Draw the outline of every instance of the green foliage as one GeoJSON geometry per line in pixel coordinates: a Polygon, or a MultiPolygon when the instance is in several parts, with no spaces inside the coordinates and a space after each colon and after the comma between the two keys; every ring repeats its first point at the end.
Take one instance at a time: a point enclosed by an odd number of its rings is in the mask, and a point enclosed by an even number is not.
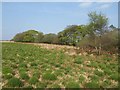
{"type": "Polygon", "coordinates": [[[48,33],[50,34],[45,34],[42,40],[43,40],[44,43],[53,43],[57,44],[58,42],[58,38],[56,34],[48,33]]]}
{"type": "Polygon", "coordinates": [[[20,63],[19,66],[21,68],[26,68],[28,66],[24,63],[20,63]]]}
{"type": "Polygon", "coordinates": [[[9,73],[7,75],[6,73],[3,77],[3,78],[8,79],[12,78],[14,76],[9,73]]]}
{"type": "Polygon", "coordinates": [[[81,83],[84,82],[85,79],[86,78],[81,75],[79,78],[79,82],[81,83]]]}
{"type": "Polygon", "coordinates": [[[49,72],[47,72],[43,74],[42,77],[43,79],[48,80],[56,80],[57,78],[57,76],[49,72]]]}
{"type": "Polygon", "coordinates": [[[36,72],[32,75],[35,77],[39,78],[40,77],[40,73],[38,72],[36,72]]]}
{"type": "Polygon", "coordinates": [[[100,71],[96,70],[94,71],[95,75],[97,75],[101,77],[104,76],[104,73],[100,71]]]}
{"type": "Polygon", "coordinates": [[[65,71],[68,72],[70,72],[72,68],[69,66],[67,67],[65,67],[65,71]]]}
{"type": "Polygon", "coordinates": [[[23,86],[23,82],[19,79],[14,77],[10,79],[9,80],[7,84],[9,87],[22,87],[23,86]]]}
{"type": "Polygon", "coordinates": [[[77,56],[74,61],[74,63],[81,64],[83,63],[83,59],[79,56],[77,56]]]}
{"type": "Polygon", "coordinates": [[[34,76],[30,78],[29,81],[30,84],[36,84],[38,82],[38,78],[34,76]]]}
{"type": "MultiPolygon", "coordinates": [[[[98,82],[97,84],[103,87],[110,87],[110,88],[114,86],[116,87],[118,85],[117,82],[118,82],[117,78],[118,68],[118,62],[111,56],[104,56],[105,57],[110,57],[114,60],[106,61],[104,60],[102,56],[95,57],[85,56],[79,56],[77,55],[73,57],[73,56],[66,55],[61,51],[53,50],[49,50],[41,48],[38,46],[26,44],[16,43],[3,43],[2,46],[3,60],[2,58],[3,65],[3,70],[1,71],[5,72],[1,74],[3,74],[3,87],[8,87],[8,84],[5,83],[10,81],[9,80],[13,78],[14,75],[19,77],[20,79],[18,80],[22,80],[24,85],[23,87],[29,87],[27,86],[39,88],[38,87],[44,88],[55,87],[58,85],[60,85],[61,88],[65,86],[70,82],[76,82],[84,88],[86,87],[85,82],[86,84],[86,76],[84,75],[88,75],[91,77],[88,77],[91,81],[98,82]],[[80,64],[73,63],[78,59],[78,60],[82,60],[82,63],[80,64]],[[86,62],[89,61],[92,67],[88,67],[85,62],[86,62]],[[102,69],[104,72],[104,74],[99,70],[97,69],[102,69]],[[28,78],[25,74],[30,75],[29,80],[28,78]],[[31,66],[31,63],[36,63],[35,65],[31,66]],[[13,68],[14,65],[18,67],[19,68],[13,68]],[[111,82],[114,81],[115,83],[111,82]],[[61,84],[62,81],[62,86],[61,84]],[[19,58],[18,56],[19,54],[19,58]],[[37,63],[37,67],[36,65],[37,63]],[[15,71],[15,75],[14,73],[15,71]],[[32,74],[32,78],[31,76],[32,74]]],[[[13,87],[11,86],[9,85],[9,87],[13,87]]]]}
{"type": "Polygon", "coordinates": [[[27,73],[23,72],[21,74],[20,72],[20,77],[25,80],[28,80],[29,79],[29,75],[28,77],[27,73]]]}
{"type": "Polygon", "coordinates": [[[12,75],[13,72],[11,68],[9,67],[3,67],[2,69],[2,73],[5,74],[11,73],[12,75]]]}
{"type": "Polygon", "coordinates": [[[80,87],[79,83],[71,81],[72,82],[68,82],[65,87],[66,88],[80,88],[80,87]]]}
{"type": "Polygon", "coordinates": [[[40,42],[40,39],[43,38],[43,34],[40,32],[33,30],[30,30],[26,31],[22,33],[20,33],[16,35],[15,36],[12,40],[18,42],[40,42]]]}
{"type": "Polygon", "coordinates": [[[97,82],[93,81],[89,82],[85,84],[86,88],[99,88],[99,84],[97,82]]]}
{"type": "Polygon", "coordinates": [[[114,74],[110,75],[110,78],[116,81],[118,81],[118,73],[112,73],[114,74]]]}
{"type": "Polygon", "coordinates": [[[108,75],[112,74],[112,73],[111,69],[107,68],[104,69],[105,74],[109,74],[108,75]]]}
{"type": "Polygon", "coordinates": [[[90,76],[91,80],[98,81],[99,81],[100,77],[99,79],[99,76],[98,76],[94,74],[95,75],[90,76]]]}
{"type": "Polygon", "coordinates": [[[36,86],[39,88],[46,88],[47,87],[47,83],[43,83],[40,82],[36,83],[36,86]]]}

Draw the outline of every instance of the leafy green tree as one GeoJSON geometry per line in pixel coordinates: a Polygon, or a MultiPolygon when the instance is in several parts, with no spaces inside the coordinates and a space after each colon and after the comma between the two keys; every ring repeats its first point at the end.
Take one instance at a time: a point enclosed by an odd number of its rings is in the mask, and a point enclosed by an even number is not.
{"type": "Polygon", "coordinates": [[[76,25],[72,25],[68,26],[64,29],[66,30],[62,30],[64,31],[58,33],[58,39],[59,37],[60,44],[73,45],[75,45],[76,41],[76,36],[75,32],[77,31],[78,26],[76,25]]]}
{"type": "Polygon", "coordinates": [[[23,40],[24,35],[21,33],[17,33],[19,34],[16,34],[12,40],[18,42],[22,42],[23,40]]]}
{"type": "MultiPolygon", "coordinates": [[[[101,39],[102,35],[106,32],[108,23],[108,18],[104,15],[101,13],[97,14],[96,12],[92,12],[88,14],[90,22],[89,25],[91,33],[94,35],[94,38],[96,34],[98,37],[99,35],[99,53],[100,55],[102,45],[101,44],[101,39]]],[[[97,40],[96,39],[96,37],[95,39],[95,45],[97,40]]],[[[97,49],[97,48],[96,47],[96,49],[97,49]]]]}
{"type": "Polygon", "coordinates": [[[57,35],[56,34],[48,33],[50,34],[45,34],[42,40],[44,43],[49,43],[50,44],[54,43],[58,43],[57,35]]]}
{"type": "Polygon", "coordinates": [[[39,32],[35,30],[29,30],[27,31],[26,31],[22,33],[20,33],[16,35],[15,36],[13,39],[13,41],[22,42],[41,42],[41,41],[43,37],[43,33],[39,32]]]}

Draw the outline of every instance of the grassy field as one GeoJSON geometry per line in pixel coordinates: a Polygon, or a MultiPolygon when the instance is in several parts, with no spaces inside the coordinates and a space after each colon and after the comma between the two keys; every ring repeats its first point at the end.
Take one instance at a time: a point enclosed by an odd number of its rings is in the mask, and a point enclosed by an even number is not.
{"type": "Polygon", "coordinates": [[[52,49],[50,50],[33,45],[16,43],[11,43],[7,42],[9,43],[2,43],[2,74],[3,72],[2,79],[3,77],[2,87],[24,87],[29,88],[27,87],[40,88],[97,88],[101,87],[108,88],[114,88],[118,87],[118,62],[117,57],[113,55],[109,55],[93,56],[88,55],[84,56],[76,55],[71,55],[65,54],[65,53],[62,49],[60,50],[52,49]]]}

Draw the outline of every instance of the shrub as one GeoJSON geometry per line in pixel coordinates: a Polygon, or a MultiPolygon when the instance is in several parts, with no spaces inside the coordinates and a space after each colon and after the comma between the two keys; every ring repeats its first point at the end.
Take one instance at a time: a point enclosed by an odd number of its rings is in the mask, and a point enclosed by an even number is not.
{"type": "Polygon", "coordinates": [[[5,74],[11,73],[12,75],[13,72],[11,68],[7,67],[3,67],[2,69],[2,73],[5,74]]]}
{"type": "Polygon", "coordinates": [[[98,63],[96,62],[91,62],[91,64],[89,64],[93,67],[97,67],[96,68],[98,67],[98,63]]]}
{"type": "Polygon", "coordinates": [[[112,74],[112,71],[110,69],[106,68],[104,70],[105,74],[109,74],[108,75],[112,74]]]}
{"type": "Polygon", "coordinates": [[[76,82],[75,82],[71,81],[73,82],[68,82],[65,87],[68,88],[80,88],[79,84],[76,82]]]}
{"type": "Polygon", "coordinates": [[[43,83],[40,82],[36,83],[36,87],[39,88],[46,88],[47,87],[47,83],[43,83]]]}
{"type": "Polygon", "coordinates": [[[42,75],[43,79],[48,80],[56,80],[57,79],[56,75],[55,75],[51,73],[47,72],[48,73],[45,73],[42,75]]]}
{"type": "Polygon", "coordinates": [[[39,78],[40,77],[40,73],[38,72],[36,72],[32,75],[35,77],[39,78]]]}
{"type": "Polygon", "coordinates": [[[37,63],[36,62],[32,62],[31,65],[32,66],[37,66],[37,63]]]}
{"type": "Polygon", "coordinates": [[[98,81],[99,79],[100,78],[96,75],[92,75],[91,77],[90,75],[91,80],[93,80],[98,81]]]}
{"type": "Polygon", "coordinates": [[[86,79],[82,76],[80,76],[79,79],[80,82],[82,82],[86,79]]]}
{"type": "Polygon", "coordinates": [[[27,66],[27,64],[25,63],[20,63],[19,66],[20,67],[26,68],[27,66]]]}
{"type": "Polygon", "coordinates": [[[20,68],[19,69],[19,73],[23,73],[27,72],[26,68],[22,68],[24,67],[20,68]]]}
{"type": "Polygon", "coordinates": [[[9,79],[13,77],[10,73],[6,74],[4,76],[5,79],[9,79]]]}
{"type": "Polygon", "coordinates": [[[88,88],[99,88],[99,86],[97,82],[93,81],[87,83],[84,85],[88,88]]]}
{"type": "Polygon", "coordinates": [[[70,67],[66,67],[65,70],[65,74],[69,73],[70,72],[72,68],[70,67]]]}
{"type": "Polygon", "coordinates": [[[53,73],[58,76],[59,74],[61,76],[63,71],[61,70],[57,70],[53,73]]]}
{"type": "Polygon", "coordinates": [[[103,76],[104,74],[104,73],[97,70],[95,70],[94,73],[99,76],[103,76]]]}
{"type": "Polygon", "coordinates": [[[116,81],[118,81],[118,73],[112,73],[114,74],[110,75],[110,78],[116,81]]]}
{"type": "Polygon", "coordinates": [[[19,79],[14,77],[9,80],[8,81],[7,85],[10,87],[22,87],[23,86],[23,82],[19,79]]]}
{"type": "Polygon", "coordinates": [[[25,80],[28,80],[29,78],[29,77],[26,73],[22,72],[24,73],[20,73],[20,77],[25,80]]]}
{"type": "Polygon", "coordinates": [[[30,84],[34,84],[38,82],[38,78],[34,76],[30,78],[29,81],[30,84]]]}
{"type": "Polygon", "coordinates": [[[83,61],[81,57],[79,55],[77,58],[76,56],[74,63],[81,64],[83,63],[83,61]]]}

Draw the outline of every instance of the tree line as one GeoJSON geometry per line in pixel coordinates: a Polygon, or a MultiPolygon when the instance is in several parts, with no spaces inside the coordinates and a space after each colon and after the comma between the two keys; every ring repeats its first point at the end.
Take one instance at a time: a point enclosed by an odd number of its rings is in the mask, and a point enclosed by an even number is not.
{"type": "Polygon", "coordinates": [[[30,30],[20,33],[16,34],[12,40],[16,42],[25,42],[42,43],[56,44],[67,45],[72,45],[80,48],[81,49],[88,51],[92,50],[90,49],[96,49],[94,50],[98,51],[98,55],[99,53],[100,55],[103,50],[106,51],[116,52],[118,47],[118,28],[112,25],[108,26],[108,19],[104,14],[95,12],[91,12],[88,14],[89,20],[88,24],[84,25],[71,25],[67,26],[64,30],[56,34],[53,33],[45,34],[41,32],[39,32],[35,30],[30,30]]]}

